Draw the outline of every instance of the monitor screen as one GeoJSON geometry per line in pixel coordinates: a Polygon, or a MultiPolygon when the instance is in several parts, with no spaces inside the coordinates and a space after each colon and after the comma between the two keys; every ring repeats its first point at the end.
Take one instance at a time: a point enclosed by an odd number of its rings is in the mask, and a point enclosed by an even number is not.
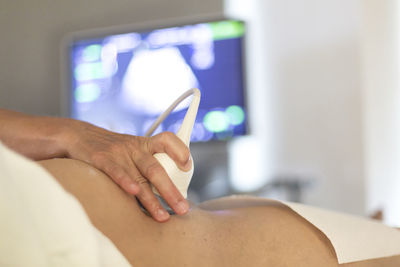
{"type": "MultiPolygon", "coordinates": [[[[192,142],[203,142],[211,140],[225,140],[234,136],[247,134],[247,117],[244,94],[243,41],[245,30],[243,22],[232,20],[219,21],[125,33],[104,35],[100,37],[74,39],[68,47],[70,78],[70,92],[69,115],[74,118],[85,121],[116,132],[138,135],[143,135],[160,114],[177,98],[188,89],[199,88],[202,95],[198,113],[192,133],[192,142]]],[[[176,132],[180,125],[190,103],[190,98],[179,105],[155,132],[167,131],[176,132]]]]}

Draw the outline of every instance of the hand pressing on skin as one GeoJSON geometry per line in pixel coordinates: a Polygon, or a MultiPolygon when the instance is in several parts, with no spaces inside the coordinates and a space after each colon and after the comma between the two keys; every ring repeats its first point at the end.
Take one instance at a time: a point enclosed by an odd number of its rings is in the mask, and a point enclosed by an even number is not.
{"type": "Polygon", "coordinates": [[[143,137],[119,134],[102,129],[89,124],[78,123],[75,130],[71,132],[68,143],[68,157],[82,160],[105,172],[109,176],[123,189],[130,194],[135,195],[155,219],[159,221],[164,221],[168,219],[169,215],[161,205],[152,191],[149,182],[155,186],[161,195],[174,210],[178,214],[185,214],[189,207],[186,201],[172,182],[163,168],[153,155],[156,153],[167,153],[176,163],[178,167],[184,171],[188,171],[191,167],[190,154],[188,147],[178,138],[173,133],[167,132],[161,133],[152,137],[143,137]]]}
{"type": "Polygon", "coordinates": [[[168,220],[169,214],[161,205],[151,189],[150,183],[154,185],[165,200],[177,214],[184,214],[189,210],[189,205],[172,182],[163,168],[154,157],[154,153],[167,153],[176,163],[181,170],[186,171],[191,169],[190,152],[187,146],[172,133],[166,132],[150,137],[143,137],[114,133],[85,122],[63,118],[31,116],[15,112],[0,109],[0,140],[6,145],[22,154],[35,160],[40,160],[58,157],[68,157],[84,161],[104,172],[126,192],[136,196],[155,220],[162,222],[168,220]]]}

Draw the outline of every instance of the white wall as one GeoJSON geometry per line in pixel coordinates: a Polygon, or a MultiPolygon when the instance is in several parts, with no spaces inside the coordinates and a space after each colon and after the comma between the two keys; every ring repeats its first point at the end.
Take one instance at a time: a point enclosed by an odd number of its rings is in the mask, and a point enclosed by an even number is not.
{"type": "Polygon", "coordinates": [[[308,191],[304,202],[322,207],[366,215],[383,208],[385,222],[400,226],[400,69],[399,65],[400,5],[397,0],[301,0],[250,0],[245,6],[241,0],[225,0],[226,12],[249,22],[249,26],[258,24],[249,31],[248,59],[251,81],[249,85],[251,104],[258,103],[251,110],[253,114],[252,126],[257,128],[257,133],[264,133],[267,140],[262,143],[270,176],[278,176],[283,174],[311,176],[317,180],[315,187],[308,191]]]}
{"type": "Polygon", "coordinates": [[[364,122],[366,153],[365,162],[366,160],[367,188],[368,197],[367,205],[369,210],[383,209],[387,223],[400,225],[400,95],[400,88],[399,49],[400,45],[399,38],[399,12],[400,6],[397,0],[369,0],[364,2],[362,45],[364,73],[363,78],[364,112],[365,110],[364,122]]]}
{"type": "Polygon", "coordinates": [[[166,1],[158,0],[148,0],[144,1],[132,0],[70,0],[66,1],[28,0],[0,0],[0,107],[14,109],[29,113],[58,115],[60,108],[60,46],[63,36],[67,33],[87,29],[120,25],[149,21],[184,17],[193,19],[222,14],[222,0],[170,0],[166,1]]]}
{"type": "Polygon", "coordinates": [[[315,178],[317,183],[305,196],[305,202],[315,205],[364,215],[365,209],[365,188],[362,134],[361,94],[360,37],[361,3],[356,0],[269,0],[263,1],[259,0],[249,1],[258,8],[251,10],[246,9],[241,1],[226,0],[226,12],[252,21],[259,20],[262,24],[257,33],[257,37],[250,35],[249,38],[258,38],[259,43],[250,42],[248,46],[249,52],[258,56],[250,56],[248,70],[254,72],[252,77],[260,82],[252,81],[249,87],[250,95],[264,99],[258,101],[257,105],[268,105],[269,114],[260,112],[257,122],[253,121],[252,127],[261,127],[269,130],[265,148],[268,152],[264,162],[270,162],[270,172],[272,176],[287,175],[297,175],[315,178]]]}

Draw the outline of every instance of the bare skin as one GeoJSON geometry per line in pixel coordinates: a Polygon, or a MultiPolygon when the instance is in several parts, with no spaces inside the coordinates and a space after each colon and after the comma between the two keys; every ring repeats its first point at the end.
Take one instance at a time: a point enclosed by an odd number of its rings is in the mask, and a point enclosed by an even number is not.
{"type": "Polygon", "coordinates": [[[152,155],[156,153],[167,153],[176,163],[179,168],[185,171],[190,170],[191,166],[190,153],[188,147],[172,133],[166,132],[148,138],[144,137],[114,133],[85,122],[64,118],[32,116],[8,110],[0,109],[0,140],[6,145],[16,151],[34,160],[40,160],[66,157],[81,160],[93,166],[107,174],[112,180],[128,193],[137,196],[156,221],[165,221],[169,219],[169,215],[158,201],[151,189],[149,183],[152,183],[177,214],[185,214],[189,208],[189,204],[180,193],[157,160],[152,155]]]}
{"type": "Polygon", "coordinates": [[[274,202],[254,199],[235,201],[225,199],[208,202],[193,208],[185,216],[172,216],[168,222],[157,223],[141,211],[134,197],[124,192],[103,173],[83,162],[69,159],[55,159],[40,162],[60,183],[68,191],[77,197],[83,206],[93,224],[111,240],[134,267],[169,266],[207,266],[211,267],[266,266],[327,266],[349,266],[353,267],[400,266],[400,256],[341,265],[338,265],[334,251],[329,241],[320,231],[284,206],[274,202]]]}

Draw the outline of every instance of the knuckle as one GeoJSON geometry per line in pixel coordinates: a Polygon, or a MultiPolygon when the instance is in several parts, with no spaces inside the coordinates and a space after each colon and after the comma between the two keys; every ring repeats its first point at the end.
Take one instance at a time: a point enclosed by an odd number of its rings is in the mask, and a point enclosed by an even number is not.
{"type": "Polygon", "coordinates": [[[142,151],[151,151],[151,143],[153,139],[153,137],[149,137],[147,138],[143,138],[140,140],[142,151]]]}
{"type": "Polygon", "coordinates": [[[140,185],[147,184],[149,183],[147,179],[142,176],[137,176],[134,180],[140,185]]]}
{"type": "Polygon", "coordinates": [[[107,170],[106,170],[109,175],[116,181],[118,182],[122,181],[125,177],[125,173],[120,167],[116,166],[109,166],[107,170]]]}
{"type": "Polygon", "coordinates": [[[113,177],[114,177],[119,173],[118,168],[116,165],[109,161],[103,161],[100,167],[101,169],[109,175],[113,177]]]}
{"type": "Polygon", "coordinates": [[[175,137],[175,134],[169,131],[165,131],[164,133],[163,131],[163,136],[168,139],[171,138],[175,137]]]}
{"type": "Polygon", "coordinates": [[[135,148],[140,146],[140,144],[141,144],[147,139],[148,139],[147,137],[137,136],[129,136],[127,140],[127,145],[128,143],[130,147],[134,147],[135,148]]]}
{"type": "Polygon", "coordinates": [[[157,162],[155,162],[153,163],[147,167],[146,172],[146,176],[150,179],[156,176],[162,172],[163,171],[163,167],[157,162]]]}
{"type": "Polygon", "coordinates": [[[181,153],[179,155],[179,159],[182,163],[186,163],[190,156],[190,151],[188,147],[184,147],[181,151],[181,153]]]}
{"type": "Polygon", "coordinates": [[[96,166],[101,166],[106,162],[107,156],[102,152],[96,152],[91,155],[91,162],[96,166]]]}
{"type": "Polygon", "coordinates": [[[173,132],[166,131],[159,134],[160,141],[163,143],[167,143],[169,142],[174,138],[176,138],[175,134],[171,133],[173,132]]]}

